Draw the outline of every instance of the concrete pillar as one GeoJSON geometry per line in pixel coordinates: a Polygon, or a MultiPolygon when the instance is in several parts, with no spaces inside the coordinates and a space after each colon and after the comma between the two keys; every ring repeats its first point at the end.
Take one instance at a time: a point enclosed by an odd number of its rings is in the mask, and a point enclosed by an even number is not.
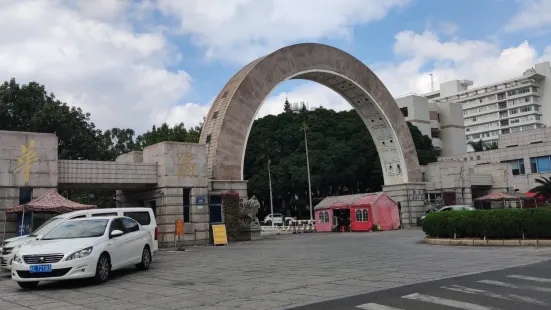
{"type": "Polygon", "coordinates": [[[425,209],[424,204],[426,188],[426,183],[403,183],[405,184],[389,185],[383,186],[383,191],[401,206],[401,215],[402,225],[405,227],[412,227],[417,226],[417,222],[418,218],[424,215],[425,209]]]}

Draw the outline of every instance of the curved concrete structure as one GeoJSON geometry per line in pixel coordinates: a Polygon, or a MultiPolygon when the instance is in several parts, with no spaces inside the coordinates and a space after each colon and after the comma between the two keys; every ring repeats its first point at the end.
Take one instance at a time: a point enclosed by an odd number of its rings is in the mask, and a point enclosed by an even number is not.
{"type": "Polygon", "coordinates": [[[273,89],[283,82],[290,79],[305,79],[327,86],[343,96],[356,110],[363,120],[375,142],[383,170],[385,185],[408,183],[421,181],[421,174],[414,144],[406,122],[394,99],[384,85],[370,69],[357,59],[343,51],[327,45],[307,43],[285,47],[248,64],[231,79],[216,98],[208,114],[201,133],[200,143],[208,144],[207,176],[214,180],[242,180],[245,149],[251,126],[255,116],[264,101],[273,89]]]}

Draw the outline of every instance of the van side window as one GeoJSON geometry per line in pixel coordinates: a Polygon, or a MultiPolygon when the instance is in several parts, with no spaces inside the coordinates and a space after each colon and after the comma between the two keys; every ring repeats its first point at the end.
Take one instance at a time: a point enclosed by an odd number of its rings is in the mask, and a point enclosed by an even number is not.
{"type": "Polygon", "coordinates": [[[138,222],[141,225],[149,225],[151,222],[151,220],[149,212],[145,211],[135,211],[133,212],[124,212],[124,216],[131,218],[138,222]]]}
{"type": "Polygon", "coordinates": [[[98,217],[111,216],[117,216],[117,213],[115,212],[111,212],[113,213],[99,213],[93,214],[90,216],[94,217],[98,217]]]}
{"type": "Polygon", "coordinates": [[[85,218],[86,217],[85,213],[84,215],[81,215],[70,218],[70,220],[81,218],[85,218]]]}

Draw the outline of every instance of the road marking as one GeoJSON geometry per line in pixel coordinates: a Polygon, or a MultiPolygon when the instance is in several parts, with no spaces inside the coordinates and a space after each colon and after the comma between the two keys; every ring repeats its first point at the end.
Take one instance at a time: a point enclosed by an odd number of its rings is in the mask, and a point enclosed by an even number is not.
{"type": "Polygon", "coordinates": [[[365,304],[364,304],[356,306],[356,308],[367,310],[401,310],[403,309],[392,307],[387,306],[374,303],[367,303],[365,304]]]}
{"type": "Polygon", "coordinates": [[[551,279],[547,278],[532,277],[528,276],[514,275],[510,275],[507,277],[512,278],[519,279],[523,280],[532,281],[543,283],[551,283],[551,279]]]}
{"type": "Polygon", "coordinates": [[[513,284],[499,281],[489,280],[481,280],[476,282],[486,284],[492,285],[496,285],[496,286],[514,288],[519,288],[519,287],[513,284]]]}
{"type": "Polygon", "coordinates": [[[429,303],[437,304],[450,307],[453,307],[466,310],[499,310],[497,308],[488,307],[476,304],[448,299],[437,297],[415,293],[401,297],[407,299],[421,301],[429,303]]]}
{"type": "Polygon", "coordinates": [[[523,286],[518,286],[514,284],[499,281],[489,280],[476,281],[479,283],[494,285],[502,287],[506,287],[518,289],[527,289],[542,292],[551,293],[551,288],[544,287],[530,286],[525,285],[523,286]]]}
{"type": "Polygon", "coordinates": [[[477,289],[470,288],[462,286],[456,285],[452,285],[452,287],[441,286],[441,288],[454,291],[463,293],[480,295],[488,297],[496,298],[506,300],[521,302],[535,304],[544,306],[548,304],[539,300],[535,298],[517,295],[515,294],[510,294],[502,295],[498,294],[488,291],[477,289]]]}

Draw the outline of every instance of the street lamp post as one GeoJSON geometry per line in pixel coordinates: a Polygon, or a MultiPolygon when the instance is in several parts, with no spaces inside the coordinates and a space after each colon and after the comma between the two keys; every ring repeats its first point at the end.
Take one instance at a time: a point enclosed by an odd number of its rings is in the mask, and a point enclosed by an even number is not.
{"type": "Polygon", "coordinates": [[[303,123],[304,138],[305,144],[306,155],[307,171],[308,181],[309,201],[310,221],[313,221],[313,213],[312,203],[311,182],[310,174],[309,159],[308,153],[307,136],[307,127],[306,123],[303,123]]]}
{"type": "Polygon", "coordinates": [[[268,168],[269,182],[270,200],[270,205],[272,220],[271,219],[272,229],[274,226],[274,220],[273,201],[272,188],[271,177],[271,173],[270,169],[271,159],[268,159],[268,168]]]}

